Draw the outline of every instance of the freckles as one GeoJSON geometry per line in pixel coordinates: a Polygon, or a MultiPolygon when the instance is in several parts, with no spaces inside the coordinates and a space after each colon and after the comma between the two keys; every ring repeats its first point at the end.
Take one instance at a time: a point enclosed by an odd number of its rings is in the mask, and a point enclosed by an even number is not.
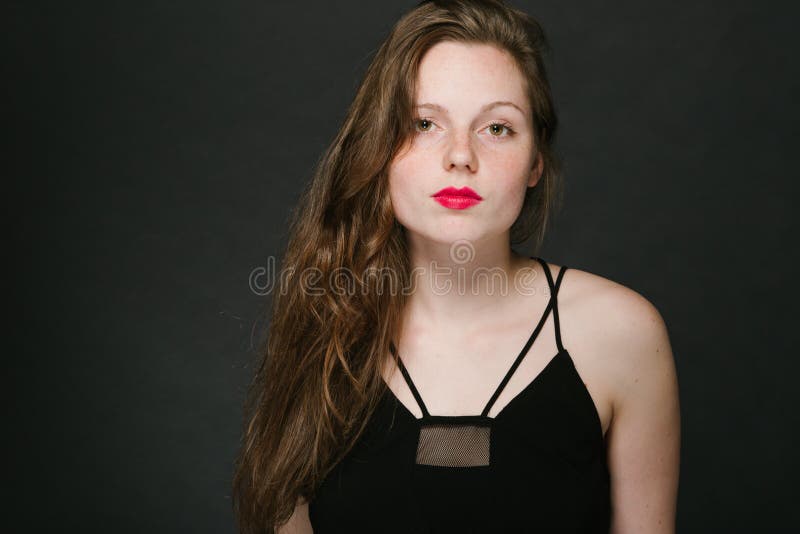
{"type": "Polygon", "coordinates": [[[416,149],[412,149],[401,159],[395,161],[392,172],[401,183],[409,183],[420,177],[430,173],[435,167],[431,167],[436,163],[431,161],[429,156],[422,151],[416,149]]]}
{"type": "Polygon", "coordinates": [[[518,178],[523,177],[527,183],[527,170],[524,163],[528,160],[524,156],[517,154],[499,154],[488,162],[494,170],[493,174],[506,177],[514,181],[518,178]]]}
{"type": "Polygon", "coordinates": [[[413,157],[407,155],[401,159],[395,159],[390,168],[388,179],[390,196],[395,204],[395,209],[403,212],[408,210],[415,197],[415,192],[419,190],[420,186],[416,184],[423,175],[419,166],[414,164],[413,157]]]}
{"type": "Polygon", "coordinates": [[[390,182],[402,187],[402,186],[410,181],[414,173],[413,170],[414,166],[410,164],[408,158],[403,159],[395,162],[391,170],[390,178],[390,182]]]}

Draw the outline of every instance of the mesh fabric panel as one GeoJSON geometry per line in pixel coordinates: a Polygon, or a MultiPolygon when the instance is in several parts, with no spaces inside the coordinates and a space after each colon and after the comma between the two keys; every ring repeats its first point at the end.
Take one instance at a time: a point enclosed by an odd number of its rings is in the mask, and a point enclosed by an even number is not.
{"type": "Polygon", "coordinates": [[[453,425],[431,424],[422,426],[420,430],[416,462],[417,464],[448,467],[488,466],[490,459],[490,427],[473,424],[461,424],[453,425]]]}

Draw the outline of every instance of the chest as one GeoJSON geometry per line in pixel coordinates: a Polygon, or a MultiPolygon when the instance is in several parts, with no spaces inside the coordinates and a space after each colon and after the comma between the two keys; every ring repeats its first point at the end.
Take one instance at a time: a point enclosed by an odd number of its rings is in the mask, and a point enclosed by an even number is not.
{"type": "MultiPolygon", "coordinates": [[[[532,334],[530,325],[508,323],[504,326],[497,326],[490,331],[476,332],[471,335],[446,337],[437,332],[426,332],[424,328],[407,337],[408,341],[402,344],[401,358],[430,414],[447,416],[479,415],[511,370],[511,374],[488,412],[488,417],[495,417],[526,391],[537,387],[536,382],[552,363],[559,351],[555,338],[552,315],[544,323],[514,370],[512,368],[532,334]]],[[[604,436],[610,426],[612,415],[612,389],[602,364],[602,357],[590,343],[586,343],[577,336],[571,336],[571,346],[564,346],[586,393],[591,400],[604,436]]],[[[422,417],[422,411],[401,372],[393,363],[391,355],[387,355],[383,375],[390,391],[408,413],[417,418],[422,417]]]]}
{"type": "Polygon", "coordinates": [[[609,479],[602,439],[565,353],[558,353],[536,384],[542,387],[527,390],[494,418],[426,416],[420,420],[405,410],[389,389],[372,420],[367,433],[356,448],[328,477],[311,509],[315,532],[328,526],[367,525],[402,509],[401,519],[389,526],[405,532],[451,532],[529,531],[533,526],[543,531],[608,532],[609,479]],[[473,446],[477,438],[488,440],[488,451],[473,446]],[[489,455],[472,455],[473,462],[462,462],[466,453],[478,451],[489,455]],[[440,432],[441,425],[463,427],[455,432],[440,432]],[[487,432],[465,432],[472,423],[487,432]],[[447,440],[460,432],[461,440],[447,440]]]}

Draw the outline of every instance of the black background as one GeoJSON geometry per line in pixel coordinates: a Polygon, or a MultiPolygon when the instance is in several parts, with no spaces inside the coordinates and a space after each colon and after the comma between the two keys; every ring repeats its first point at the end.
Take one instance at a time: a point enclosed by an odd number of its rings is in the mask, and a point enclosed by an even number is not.
{"type": "MultiPolygon", "coordinates": [[[[286,239],[286,219],[318,158],[337,130],[368,61],[393,24],[415,2],[140,2],[6,2],[2,22],[6,53],[3,116],[7,136],[4,179],[9,228],[5,261],[17,271],[10,276],[7,412],[10,476],[4,485],[12,521],[32,531],[173,532],[233,532],[229,484],[241,426],[241,405],[264,329],[267,298],[250,290],[249,273],[279,256],[286,239]]],[[[784,532],[796,524],[797,445],[796,218],[798,118],[797,3],[744,1],[626,2],[512,2],[540,19],[554,47],[550,74],[561,124],[557,144],[566,164],[566,205],[540,253],[548,260],[599,274],[639,291],[660,310],[668,326],[679,373],[683,429],[678,532],[784,532]]]]}

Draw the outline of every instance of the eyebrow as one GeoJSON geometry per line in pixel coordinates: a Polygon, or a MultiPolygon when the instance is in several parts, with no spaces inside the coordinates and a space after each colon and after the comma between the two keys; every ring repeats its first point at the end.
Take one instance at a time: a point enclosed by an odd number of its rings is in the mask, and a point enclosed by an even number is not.
{"type": "MultiPolygon", "coordinates": [[[[525,113],[520,106],[510,101],[495,101],[484,105],[479,112],[483,113],[492,109],[496,107],[504,106],[508,106],[516,108],[521,113],[525,116],[525,113]]],[[[447,109],[440,105],[433,103],[424,103],[415,106],[415,108],[428,108],[436,110],[445,113],[449,113],[447,109]]]]}

